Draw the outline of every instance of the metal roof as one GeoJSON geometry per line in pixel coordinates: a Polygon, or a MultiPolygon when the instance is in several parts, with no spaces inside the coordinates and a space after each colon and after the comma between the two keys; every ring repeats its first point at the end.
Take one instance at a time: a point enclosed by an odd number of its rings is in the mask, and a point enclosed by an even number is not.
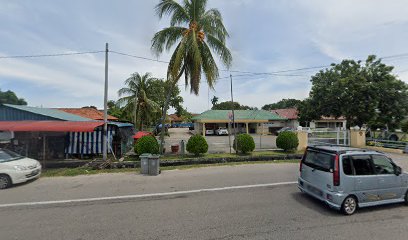
{"type": "MultiPolygon", "coordinates": [[[[54,109],[46,108],[30,107],[22,105],[3,104],[4,106],[22,111],[33,113],[39,115],[45,116],[56,120],[73,121],[92,121],[93,119],[86,118],[79,116],[54,109]]],[[[28,119],[20,119],[23,120],[30,120],[28,119]]],[[[9,120],[13,120],[15,119],[11,119],[9,120]]]]}
{"type": "Polygon", "coordinates": [[[104,123],[100,121],[92,121],[88,122],[82,121],[77,122],[71,121],[0,121],[0,131],[26,132],[94,132],[95,128],[103,125],[104,123]]]}
{"type": "MultiPolygon", "coordinates": [[[[243,120],[287,120],[286,118],[278,116],[278,115],[268,111],[262,110],[235,110],[235,119],[236,121],[243,120]]],[[[229,120],[229,115],[233,112],[230,110],[208,110],[199,115],[193,117],[192,119],[195,120],[229,120]]]]}

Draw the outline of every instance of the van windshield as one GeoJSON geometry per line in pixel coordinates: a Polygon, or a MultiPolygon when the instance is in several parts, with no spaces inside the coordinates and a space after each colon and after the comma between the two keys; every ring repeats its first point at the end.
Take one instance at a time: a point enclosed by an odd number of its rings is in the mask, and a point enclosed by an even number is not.
{"type": "Polygon", "coordinates": [[[16,160],[23,158],[23,157],[16,153],[5,149],[0,149],[0,162],[6,162],[16,160]]]}
{"type": "Polygon", "coordinates": [[[308,166],[321,170],[325,171],[329,171],[334,168],[334,163],[335,155],[323,152],[308,150],[305,157],[304,156],[303,163],[308,166]]]}

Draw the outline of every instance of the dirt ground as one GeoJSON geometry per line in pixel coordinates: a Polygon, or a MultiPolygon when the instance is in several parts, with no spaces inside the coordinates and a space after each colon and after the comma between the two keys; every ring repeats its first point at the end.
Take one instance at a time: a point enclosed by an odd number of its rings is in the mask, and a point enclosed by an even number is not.
{"type": "MultiPolygon", "coordinates": [[[[232,135],[230,141],[228,136],[217,136],[214,135],[210,136],[206,136],[206,139],[209,146],[209,153],[222,153],[230,151],[229,142],[232,144],[234,138],[232,135]]],[[[189,138],[193,135],[188,128],[170,128],[169,133],[170,137],[166,137],[165,140],[166,152],[171,151],[171,145],[176,144],[180,144],[181,140],[184,140],[185,144],[186,144],[189,138]]],[[[256,150],[267,149],[276,149],[276,136],[265,135],[263,136],[255,134],[250,134],[253,136],[256,146],[256,150]]]]}

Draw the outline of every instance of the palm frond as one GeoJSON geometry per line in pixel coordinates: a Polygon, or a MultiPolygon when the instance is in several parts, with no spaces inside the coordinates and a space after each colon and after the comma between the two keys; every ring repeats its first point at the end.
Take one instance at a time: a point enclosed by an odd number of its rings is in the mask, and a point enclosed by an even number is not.
{"type": "Polygon", "coordinates": [[[216,9],[210,9],[202,15],[198,22],[203,31],[207,34],[210,34],[217,37],[217,38],[223,42],[224,42],[227,37],[229,37],[229,35],[223,23],[223,20],[220,12],[216,9]]]}
{"type": "Polygon", "coordinates": [[[171,21],[173,26],[179,23],[186,22],[190,21],[189,20],[189,16],[187,12],[185,10],[180,4],[173,0],[161,0],[161,2],[160,3],[156,5],[155,10],[157,15],[161,18],[165,15],[172,15],[171,21]]]}
{"type": "Polygon", "coordinates": [[[231,66],[232,60],[232,56],[229,50],[225,45],[226,44],[215,37],[211,35],[207,35],[207,42],[211,49],[213,49],[219,56],[223,64],[228,68],[231,66]]]}
{"type": "Polygon", "coordinates": [[[211,51],[209,47],[206,43],[202,43],[204,44],[200,45],[200,49],[203,61],[202,62],[202,66],[205,77],[206,77],[208,86],[213,89],[217,79],[219,76],[219,71],[216,63],[212,55],[211,51]]]}
{"type": "Polygon", "coordinates": [[[187,30],[186,28],[182,27],[177,27],[173,26],[171,27],[165,28],[155,34],[152,40],[152,44],[151,48],[155,55],[158,56],[163,52],[164,48],[168,51],[177,41],[183,37],[183,32],[187,30]]]}

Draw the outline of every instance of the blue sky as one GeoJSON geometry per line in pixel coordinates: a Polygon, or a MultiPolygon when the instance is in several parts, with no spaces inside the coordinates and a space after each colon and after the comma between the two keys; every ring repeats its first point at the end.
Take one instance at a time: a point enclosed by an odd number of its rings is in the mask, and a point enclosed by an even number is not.
{"type": "MultiPolygon", "coordinates": [[[[233,54],[232,70],[258,72],[269,72],[308,67],[327,65],[345,58],[365,59],[368,54],[387,56],[408,53],[408,4],[403,0],[380,1],[376,0],[309,0],[208,0],[209,7],[218,8],[223,15],[225,24],[230,34],[227,44],[233,54]]],[[[112,50],[155,59],[150,49],[152,35],[168,24],[167,19],[159,20],[153,9],[159,0],[77,0],[65,1],[61,0],[11,1],[1,0],[0,5],[0,56],[23,55],[103,50],[106,41],[112,50]]],[[[75,56],[15,59],[0,59],[0,89],[13,90],[21,97],[25,98],[31,106],[58,107],[78,107],[92,105],[103,108],[104,53],[75,56]]],[[[246,105],[259,107],[286,98],[305,99],[310,89],[310,78],[317,70],[289,72],[284,76],[259,75],[250,77],[234,72],[234,100],[246,105]]],[[[122,87],[125,79],[133,72],[151,72],[154,76],[164,78],[167,65],[118,55],[111,53],[109,60],[109,99],[118,99],[117,90],[122,87]]],[[[209,90],[203,80],[199,96],[191,95],[189,89],[181,88],[185,106],[191,112],[201,112],[208,109],[208,96],[218,96],[221,101],[230,100],[228,79],[219,79],[214,90],[209,90]]],[[[395,65],[395,74],[408,83],[408,56],[384,60],[386,64],[395,65]]],[[[220,77],[230,76],[228,71],[220,71],[220,77]]],[[[166,52],[159,59],[165,61],[170,57],[166,52]]]]}

